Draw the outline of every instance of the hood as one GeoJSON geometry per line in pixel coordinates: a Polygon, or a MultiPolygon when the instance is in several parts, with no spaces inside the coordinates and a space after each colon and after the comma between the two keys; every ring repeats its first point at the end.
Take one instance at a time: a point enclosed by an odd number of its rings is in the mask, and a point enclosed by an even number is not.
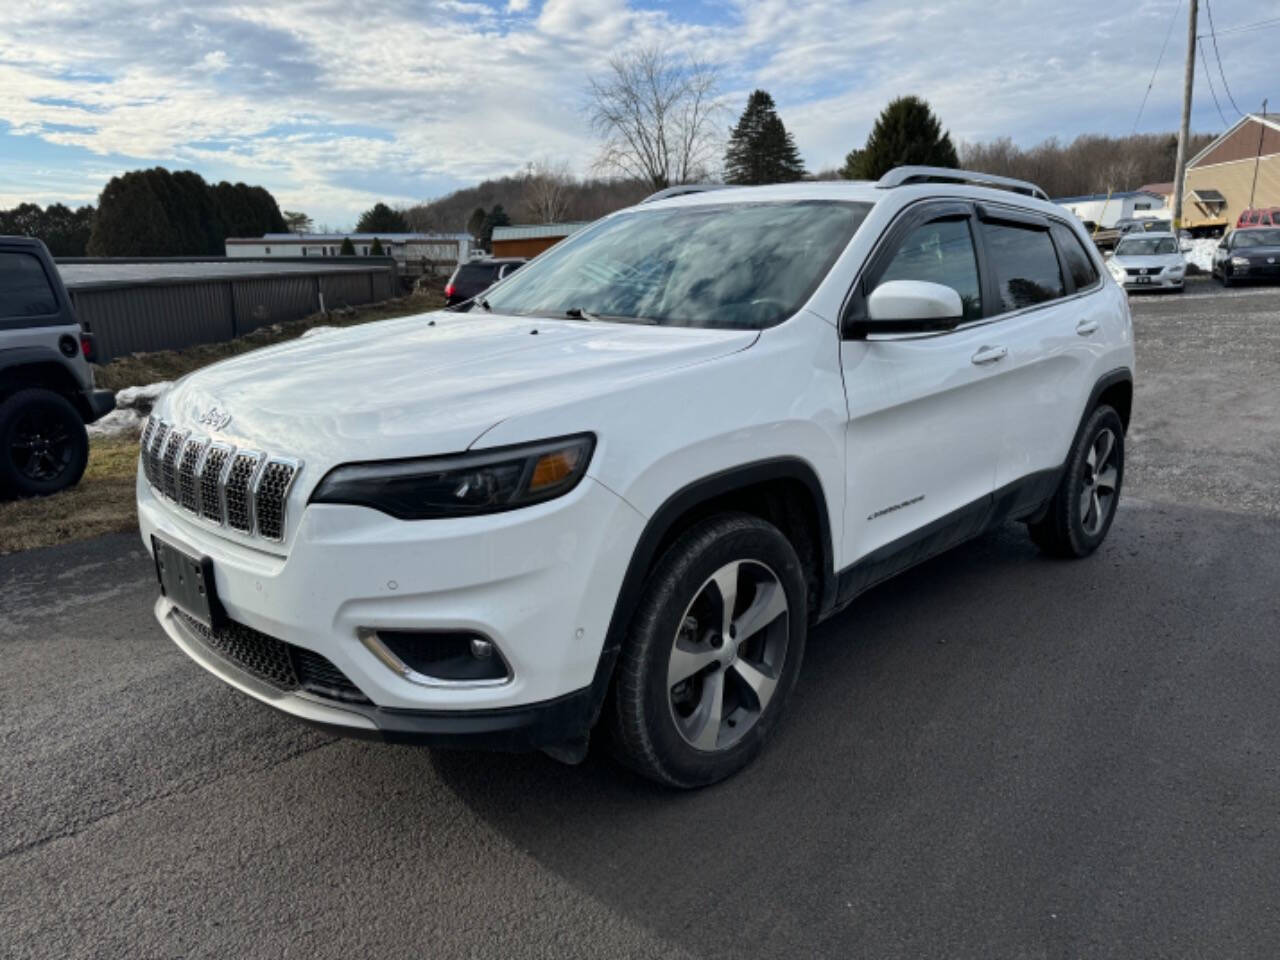
{"type": "Polygon", "coordinates": [[[484,432],[505,418],[589,397],[628,382],[721,357],[750,346],[758,337],[757,331],[710,330],[438,312],[320,333],[224,361],[183,378],[165,397],[159,414],[181,426],[273,454],[303,459],[318,467],[339,462],[429,455],[464,450],[484,432]],[[198,423],[213,408],[228,419],[222,429],[210,430],[198,423]]]}

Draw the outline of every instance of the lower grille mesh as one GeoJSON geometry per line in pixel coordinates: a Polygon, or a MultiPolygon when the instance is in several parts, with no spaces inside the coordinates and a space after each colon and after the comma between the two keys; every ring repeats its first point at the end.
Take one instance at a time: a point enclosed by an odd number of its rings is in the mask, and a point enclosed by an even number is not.
{"type": "Polygon", "coordinates": [[[298,647],[233,621],[214,631],[176,607],[174,613],[188,630],[212,651],[258,679],[282,691],[305,690],[318,696],[345,702],[369,704],[369,700],[349,678],[330,661],[318,653],[298,647]]]}

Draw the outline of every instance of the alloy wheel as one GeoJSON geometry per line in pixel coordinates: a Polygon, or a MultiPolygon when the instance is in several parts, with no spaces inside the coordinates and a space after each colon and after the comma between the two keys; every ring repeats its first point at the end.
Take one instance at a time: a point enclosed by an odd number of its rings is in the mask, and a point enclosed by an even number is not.
{"type": "Polygon", "coordinates": [[[45,483],[57,479],[69,466],[73,458],[73,447],[71,434],[66,425],[56,412],[44,410],[32,410],[21,415],[14,426],[9,445],[9,455],[14,466],[20,474],[31,480],[45,483]]]}
{"type": "Polygon", "coordinates": [[[1095,437],[1085,461],[1079,504],[1081,522],[1084,532],[1090,536],[1096,536],[1102,529],[1110,515],[1114,505],[1118,478],[1117,454],[1118,450],[1115,434],[1108,428],[1104,428],[1095,437]]]}
{"type": "Polygon", "coordinates": [[[670,652],[667,677],[668,702],[678,733],[691,747],[708,752],[723,750],[736,744],[757,722],[774,696],[786,658],[790,626],[786,592],[776,573],[763,563],[743,560],[725,564],[701,586],[683,617],[670,652]]]}

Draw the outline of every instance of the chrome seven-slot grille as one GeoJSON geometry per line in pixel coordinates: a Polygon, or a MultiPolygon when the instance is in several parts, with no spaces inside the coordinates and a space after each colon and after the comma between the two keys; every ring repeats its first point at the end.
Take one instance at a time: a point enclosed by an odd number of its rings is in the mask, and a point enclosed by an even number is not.
{"type": "Polygon", "coordinates": [[[245,534],[255,534],[267,540],[280,541],[284,537],[287,496],[301,465],[295,460],[268,456],[260,451],[239,448],[186,431],[174,429],[170,423],[154,418],[148,420],[141,441],[142,464],[145,477],[155,491],[194,515],[245,534]]]}

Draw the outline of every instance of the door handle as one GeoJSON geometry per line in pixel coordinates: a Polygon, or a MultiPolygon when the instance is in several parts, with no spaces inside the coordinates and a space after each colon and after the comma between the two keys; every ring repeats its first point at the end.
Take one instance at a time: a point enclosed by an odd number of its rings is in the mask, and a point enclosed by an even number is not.
{"type": "Polygon", "coordinates": [[[1008,352],[1006,347],[1002,346],[984,346],[977,351],[971,358],[972,363],[978,365],[982,365],[996,362],[1006,357],[1008,352]]]}
{"type": "Polygon", "coordinates": [[[1081,336],[1088,336],[1096,332],[1099,328],[1099,322],[1095,319],[1086,319],[1080,321],[1076,327],[1077,334],[1081,336]]]}

